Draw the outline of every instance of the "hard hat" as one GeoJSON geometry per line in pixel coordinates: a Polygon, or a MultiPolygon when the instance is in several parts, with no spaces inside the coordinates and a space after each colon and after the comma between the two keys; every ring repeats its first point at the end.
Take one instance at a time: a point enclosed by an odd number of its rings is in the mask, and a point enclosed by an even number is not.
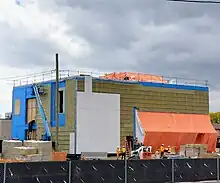
{"type": "Polygon", "coordinates": [[[164,144],[161,145],[164,146],[164,144]]]}
{"type": "Polygon", "coordinates": [[[168,148],[170,147],[169,145],[168,148]]]}

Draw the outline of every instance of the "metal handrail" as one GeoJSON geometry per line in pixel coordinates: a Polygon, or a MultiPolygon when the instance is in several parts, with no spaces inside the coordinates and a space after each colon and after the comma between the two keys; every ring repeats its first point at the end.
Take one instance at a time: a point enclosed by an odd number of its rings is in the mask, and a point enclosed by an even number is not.
{"type": "MultiPolygon", "coordinates": [[[[7,80],[14,86],[19,86],[37,83],[51,81],[51,80],[55,80],[56,76],[55,70],[51,70],[49,71],[43,72],[29,75],[12,78],[13,79],[7,80]]],[[[190,79],[178,77],[161,76],[162,79],[160,81],[156,81],[152,79],[154,78],[148,80],[148,82],[161,83],[167,83],[177,85],[183,85],[202,86],[208,86],[208,81],[206,80],[190,79]]],[[[70,77],[78,76],[83,75],[90,75],[94,77],[95,78],[99,78],[105,76],[106,73],[96,72],[81,71],[67,70],[60,70],[59,73],[59,77],[60,79],[64,79],[70,77]]],[[[108,78],[107,80],[122,81],[116,78],[108,78]]],[[[143,73],[137,73],[137,75],[143,75],[143,73]]],[[[138,79],[134,80],[137,81],[141,81],[138,79]]],[[[127,81],[122,80],[125,82],[127,81]]],[[[154,77],[154,75],[151,76],[154,77]]]]}

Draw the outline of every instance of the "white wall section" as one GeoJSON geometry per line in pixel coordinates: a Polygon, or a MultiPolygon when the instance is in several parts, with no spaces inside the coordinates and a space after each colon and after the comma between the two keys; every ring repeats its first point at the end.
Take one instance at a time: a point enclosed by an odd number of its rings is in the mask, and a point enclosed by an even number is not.
{"type": "Polygon", "coordinates": [[[118,94],[94,93],[88,92],[77,92],[77,153],[86,152],[102,152],[115,153],[116,147],[120,145],[120,95],[118,94]]]}
{"type": "Polygon", "coordinates": [[[139,142],[143,142],[142,143],[144,142],[145,131],[141,124],[141,122],[138,115],[138,114],[137,110],[135,116],[136,122],[135,120],[136,124],[136,137],[138,138],[139,142]]]}
{"type": "Polygon", "coordinates": [[[87,93],[91,93],[92,91],[92,76],[85,76],[84,86],[86,94],[87,93]]]}
{"type": "Polygon", "coordinates": [[[75,141],[75,133],[70,133],[70,141],[69,152],[70,154],[74,154],[75,152],[74,153],[75,143],[74,145],[75,141]]]}

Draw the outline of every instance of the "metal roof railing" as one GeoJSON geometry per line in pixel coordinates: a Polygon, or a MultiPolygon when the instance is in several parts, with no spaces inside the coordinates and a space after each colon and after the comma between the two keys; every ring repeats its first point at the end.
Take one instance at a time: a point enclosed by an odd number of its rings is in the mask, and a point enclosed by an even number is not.
{"type": "MultiPolygon", "coordinates": [[[[42,72],[24,76],[20,76],[7,80],[14,86],[20,86],[49,81],[57,79],[56,78],[56,74],[55,70],[49,70],[51,71],[42,72]]],[[[160,81],[156,81],[152,78],[153,79],[147,79],[149,80],[145,82],[167,83],[170,84],[181,85],[200,86],[207,87],[208,85],[208,81],[206,80],[189,79],[177,77],[173,77],[161,76],[162,79],[160,81]]],[[[59,79],[61,79],[61,80],[66,78],[79,76],[86,75],[90,75],[96,78],[103,79],[100,77],[102,77],[106,75],[106,73],[97,72],[93,72],[68,70],[60,70],[59,73],[59,79]]],[[[106,79],[102,80],[122,81],[122,80],[114,78],[110,78],[106,79]]],[[[137,79],[132,81],[134,82],[138,82],[139,80],[137,79]]],[[[124,83],[125,82],[131,82],[128,80],[123,80],[124,83]]],[[[140,73],[141,76],[144,73],[140,73]]],[[[154,75],[151,76],[154,77],[154,75]]],[[[137,75],[139,74],[138,72],[137,75]]]]}

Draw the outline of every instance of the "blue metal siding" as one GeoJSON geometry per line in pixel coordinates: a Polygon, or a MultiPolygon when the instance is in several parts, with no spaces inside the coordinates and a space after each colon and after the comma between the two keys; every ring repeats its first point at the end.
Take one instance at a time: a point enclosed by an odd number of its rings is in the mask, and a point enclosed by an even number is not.
{"type": "Polygon", "coordinates": [[[12,124],[12,137],[14,138],[18,138],[24,140],[25,136],[25,130],[27,129],[26,118],[26,88],[13,88],[13,103],[12,124]],[[21,114],[17,115],[14,114],[15,100],[18,99],[20,100],[20,113],[21,114]]]}
{"type": "MultiPolygon", "coordinates": [[[[15,87],[13,88],[12,101],[12,138],[17,138],[21,140],[25,140],[25,136],[26,136],[25,132],[28,128],[28,126],[26,122],[27,119],[26,118],[27,113],[26,108],[27,107],[26,104],[27,99],[34,98],[32,91],[32,85],[27,85],[23,86],[15,87]],[[20,99],[20,115],[15,115],[14,112],[14,104],[16,99],[20,99]]],[[[52,82],[46,82],[41,84],[49,85],[48,84],[51,86],[51,104],[50,102],[51,110],[51,117],[50,122],[52,127],[55,127],[56,125],[55,110],[55,100],[56,96],[55,87],[55,83],[54,81],[52,82]]],[[[59,115],[59,126],[65,126],[65,119],[66,121],[65,112],[65,107],[64,109],[64,113],[60,114],[59,115]]],[[[60,81],[59,86],[59,88],[65,88],[65,81],[60,81]]],[[[64,97],[66,96],[64,92],[64,97]]]]}
{"type": "Polygon", "coordinates": [[[200,86],[196,86],[184,85],[168,84],[164,83],[160,83],[144,82],[139,82],[141,85],[150,87],[169,88],[176,89],[189,90],[204,91],[209,91],[209,88],[208,87],[200,86]]]}
{"type": "Polygon", "coordinates": [[[55,110],[56,110],[55,107],[55,97],[56,99],[55,95],[55,91],[56,87],[55,86],[55,82],[54,82],[52,83],[51,84],[51,94],[50,98],[51,96],[51,101],[50,106],[51,104],[50,111],[50,121],[51,119],[50,123],[53,128],[55,125],[55,113],[56,115],[55,110]]]}
{"type": "MultiPolygon", "coordinates": [[[[53,82],[51,84],[51,126],[54,127],[56,126],[56,111],[55,107],[56,95],[56,84],[57,83],[53,82]]],[[[65,99],[66,95],[64,91],[64,113],[59,113],[59,126],[63,127],[64,126],[65,126],[66,117],[65,110],[65,99]]],[[[65,90],[66,86],[66,82],[65,81],[61,81],[59,84],[59,88],[64,88],[65,90]]]]}

